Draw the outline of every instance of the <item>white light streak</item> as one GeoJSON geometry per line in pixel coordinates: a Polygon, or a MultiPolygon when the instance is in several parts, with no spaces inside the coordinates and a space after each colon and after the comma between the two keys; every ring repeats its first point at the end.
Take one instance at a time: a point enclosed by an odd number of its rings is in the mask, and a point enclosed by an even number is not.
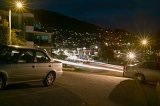
{"type": "Polygon", "coordinates": [[[78,66],[86,68],[90,68],[95,69],[105,70],[117,72],[123,72],[123,70],[122,66],[120,66],[112,65],[108,64],[102,67],[100,66],[96,66],[94,65],[93,67],[93,64],[90,65],[78,63],[71,62],[58,59],[53,59],[56,61],[63,62],[61,63],[71,65],[78,66]]]}

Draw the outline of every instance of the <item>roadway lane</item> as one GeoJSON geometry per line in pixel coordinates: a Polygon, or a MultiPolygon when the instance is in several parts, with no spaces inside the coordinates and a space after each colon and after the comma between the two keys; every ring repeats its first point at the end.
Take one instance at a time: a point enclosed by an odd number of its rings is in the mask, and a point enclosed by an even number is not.
{"type": "Polygon", "coordinates": [[[56,80],[53,86],[49,87],[42,87],[40,83],[26,84],[9,86],[7,90],[3,91],[0,91],[0,106],[122,106],[120,105],[127,106],[149,106],[148,103],[152,104],[156,106],[157,102],[156,96],[155,87],[143,85],[141,85],[133,80],[126,78],[117,77],[102,75],[98,75],[85,73],[71,72],[67,72],[65,71],[63,75],[63,76],[56,80]],[[147,101],[150,100],[149,102],[147,101]]]}

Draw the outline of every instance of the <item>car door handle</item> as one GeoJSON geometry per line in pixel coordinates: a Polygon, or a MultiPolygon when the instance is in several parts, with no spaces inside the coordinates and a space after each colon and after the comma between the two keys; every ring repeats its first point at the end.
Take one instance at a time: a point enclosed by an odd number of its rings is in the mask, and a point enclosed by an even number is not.
{"type": "Polygon", "coordinates": [[[35,65],[32,65],[32,68],[35,68],[35,65]]]}
{"type": "Polygon", "coordinates": [[[51,67],[51,65],[48,66],[51,67]]]}

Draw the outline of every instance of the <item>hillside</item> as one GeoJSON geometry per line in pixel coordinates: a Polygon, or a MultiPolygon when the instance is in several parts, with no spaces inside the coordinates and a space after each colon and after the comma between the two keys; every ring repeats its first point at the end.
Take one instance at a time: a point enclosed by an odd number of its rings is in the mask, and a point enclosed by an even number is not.
{"type": "Polygon", "coordinates": [[[96,32],[100,27],[97,26],[89,23],[78,20],[70,17],[59,14],[55,12],[47,11],[48,10],[36,9],[38,10],[34,10],[34,12],[36,20],[39,20],[42,26],[46,28],[53,28],[64,29],[73,30],[79,32],[96,32]]]}

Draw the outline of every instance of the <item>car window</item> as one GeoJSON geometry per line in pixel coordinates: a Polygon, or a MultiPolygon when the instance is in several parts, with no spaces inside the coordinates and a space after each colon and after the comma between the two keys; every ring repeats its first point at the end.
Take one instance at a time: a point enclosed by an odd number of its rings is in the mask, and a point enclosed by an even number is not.
{"type": "Polygon", "coordinates": [[[0,47],[0,60],[4,61],[9,62],[15,61],[18,56],[18,54],[21,52],[17,49],[8,47],[0,47]]]}
{"type": "Polygon", "coordinates": [[[51,60],[47,57],[49,56],[46,56],[46,54],[42,52],[38,51],[36,51],[36,59],[38,63],[50,62],[49,61],[51,60]]]}
{"type": "Polygon", "coordinates": [[[29,50],[24,50],[22,51],[21,52],[21,53],[18,59],[18,62],[24,62],[29,63],[33,63],[34,61],[33,51],[29,50]]]}
{"type": "Polygon", "coordinates": [[[140,63],[139,67],[142,68],[150,69],[157,70],[157,63],[155,62],[145,62],[141,64],[140,63]]]}
{"type": "Polygon", "coordinates": [[[145,68],[146,67],[146,63],[141,63],[137,66],[140,68],[145,68]]]}

